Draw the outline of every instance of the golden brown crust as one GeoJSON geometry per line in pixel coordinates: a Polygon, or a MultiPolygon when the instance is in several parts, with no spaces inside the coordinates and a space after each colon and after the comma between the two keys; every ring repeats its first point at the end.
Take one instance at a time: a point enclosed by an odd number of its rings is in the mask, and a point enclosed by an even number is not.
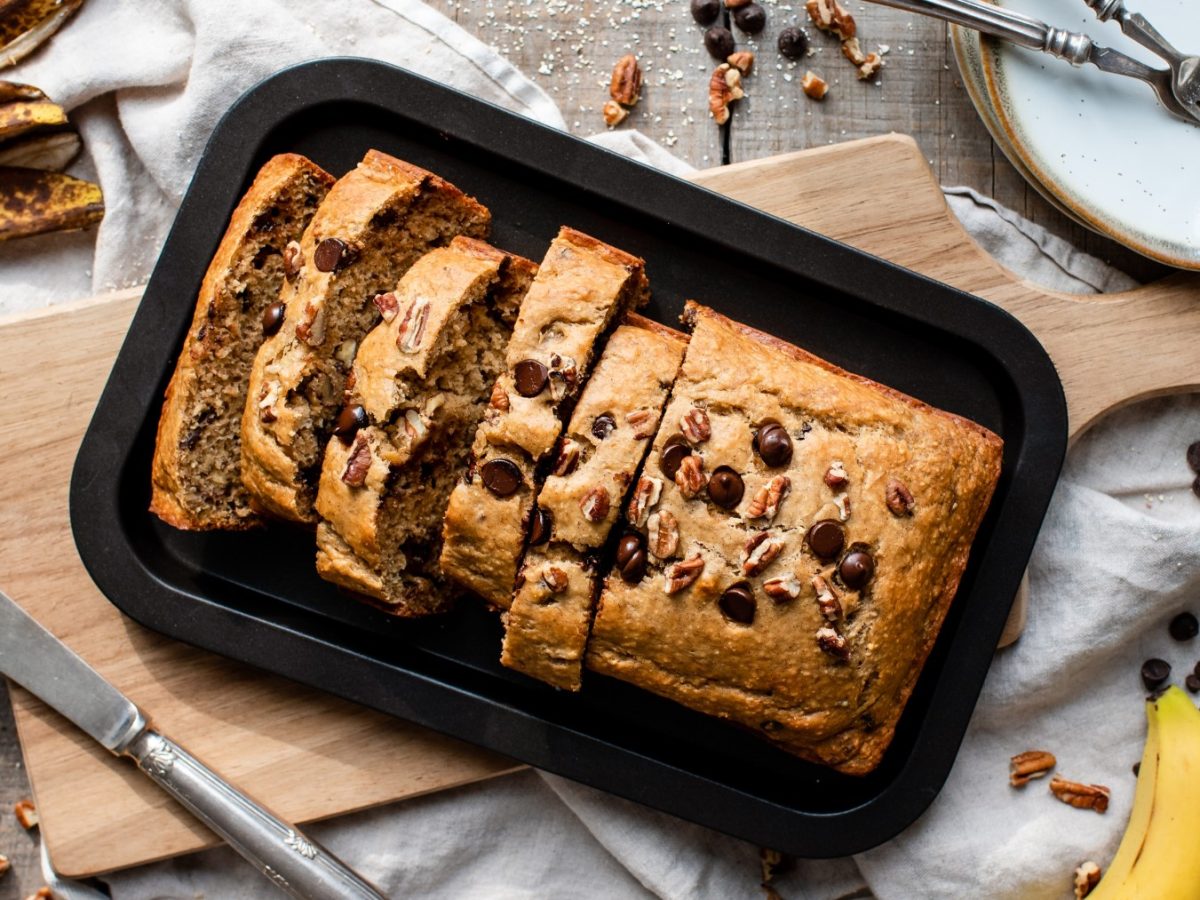
{"type": "Polygon", "coordinates": [[[790,752],[856,775],[878,766],[960,581],[971,543],[998,479],[1002,443],[986,429],[831,365],[797,348],[691,303],[685,316],[696,328],[646,469],[655,470],[667,440],[688,435],[682,424],[695,409],[706,412],[706,428],[687,437],[703,477],[726,465],[739,475],[746,491],[731,509],[720,508],[703,488],[694,497],[667,482],[656,510],[677,522],[678,548],[636,586],[609,575],[594,625],[586,665],[760,732],[790,752]],[[753,447],[753,434],[766,420],[776,420],[791,437],[793,455],[770,466],[753,447]],[[826,518],[838,522],[845,544],[827,559],[818,558],[805,538],[809,525],[826,518]],[[840,566],[849,551],[870,553],[875,565],[874,577],[858,588],[844,582],[840,566]],[[670,567],[691,558],[704,566],[693,582],[671,588],[670,567]],[[747,583],[753,602],[739,614],[722,596],[739,581],[747,583]],[[786,489],[768,513],[768,496],[786,478],[786,489]]]}

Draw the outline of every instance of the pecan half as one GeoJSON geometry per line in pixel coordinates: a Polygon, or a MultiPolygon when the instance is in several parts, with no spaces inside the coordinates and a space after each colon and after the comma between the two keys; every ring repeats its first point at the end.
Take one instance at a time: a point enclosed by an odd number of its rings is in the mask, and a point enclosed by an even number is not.
{"type": "Polygon", "coordinates": [[[837,490],[845,486],[849,482],[848,474],[843,463],[839,460],[835,460],[829,467],[824,476],[824,483],[832,489],[837,490]]]}
{"type": "Polygon", "coordinates": [[[1110,793],[1110,789],[1100,785],[1076,783],[1055,775],[1051,780],[1049,787],[1054,796],[1063,802],[1074,807],[1084,809],[1091,809],[1101,814],[1107,811],[1110,793]]]}
{"type": "Polygon", "coordinates": [[[732,54],[727,58],[727,62],[736,69],[744,76],[749,75],[753,67],[755,59],[754,53],[747,51],[739,51],[732,54]]]}
{"type": "Polygon", "coordinates": [[[656,415],[653,410],[645,409],[631,411],[626,416],[626,420],[633,430],[633,437],[638,440],[644,439],[653,435],[656,429],[656,415]]]}
{"type": "Polygon", "coordinates": [[[843,610],[838,595],[824,578],[820,574],[812,576],[810,583],[816,594],[816,599],[823,617],[830,623],[835,623],[843,617],[843,610]]]}
{"type": "Polygon", "coordinates": [[[580,507],[585,519],[590,522],[597,523],[605,519],[610,509],[610,498],[607,489],[602,486],[598,486],[591,489],[580,501],[580,507]]]}
{"type": "Polygon", "coordinates": [[[1031,750],[1019,754],[1010,758],[1010,784],[1014,787],[1022,787],[1032,779],[1043,777],[1048,774],[1057,765],[1056,756],[1046,751],[1031,750]]]}
{"type": "Polygon", "coordinates": [[[750,576],[756,576],[766,569],[766,567],[778,557],[784,546],[784,542],[766,532],[759,532],[751,536],[744,546],[741,567],[743,574],[750,576]]]}
{"type": "Polygon", "coordinates": [[[674,479],[681,493],[685,498],[690,499],[697,497],[704,489],[707,483],[707,478],[703,472],[703,464],[701,458],[695,454],[690,454],[682,459],[674,479]]]}
{"type": "Polygon", "coordinates": [[[283,268],[286,279],[293,280],[299,273],[303,265],[303,258],[302,249],[300,243],[295,240],[291,240],[285,247],[282,256],[283,268]]]}
{"type": "Polygon", "coordinates": [[[827,626],[816,630],[816,641],[821,650],[840,659],[848,659],[850,654],[846,639],[833,628],[827,626]]]}
{"type": "Polygon", "coordinates": [[[856,23],[852,16],[835,0],[807,0],[806,9],[813,23],[819,28],[834,34],[844,41],[854,38],[856,34],[856,23]]]}
{"type": "Polygon", "coordinates": [[[502,412],[509,410],[510,406],[509,397],[501,382],[497,381],[493,387],[489,401],[489,407],[502,412]]]}
{"type": "Polygon", "coordinates": [[[605,102],[602,108],[602,114],[605,124],[609,127],[615,127],[625,120],[628,116],[629,112],[613,99],[605,102]]]}
{"type": "Polygon", "coordinates": [[[885,493],[886,504],[890,512],[897,516],[907,516],[912,514],[914,503],[914,497],[903,482],[895,478],[890,478],[886,486],[885,493]]]}
{"type": "Polygon", "coordinates": [[[663,480],[649,476],[641,476],[628,505],[627,512],[628,518],[631,524],[638,528],[646,526],[650,511],[659,502],[663,486],[663,480]]]}
{"type": "Polygon", "coordinates": [[[610,82],[610,94],[612,99],[623,106],[630,107],[636,104],[639,98],[642,87],[642,72],[634,55],[628,54],[619,59],[613,69],[610,82]]]}
{"type": "Polygon", "coordinates": [[[417,298],[410,303],[400,324],[397,339],[397,346],[402,352],[411,354],[417,352],[420,348],[429,315],[431,304],[429,300],[424,298],[417,298]]]}
{"type": "Polygon", "coordinates": [[[801,583],[793,574],[783,577],[775,578],[765,581],[762,586],[765,593],[778,603],[796,599],[799,595],[801,590],[801,583]]]}
{"type": "Polygon", "coordinates": [[[553,594],[560,594],[567,590],[569,583],[569,579],[566,573],[562,569],[552,566],[548,566],[543,569],[540,579],[541,583],[553,594]]]}
{"type": "Polygon", "coordinates": [[[705,562],[698,553],[684,560],[666,566],[663,573],[664,577],[664,592],[668,595],[672,595],[681,591],[693,584],[701,575],[705,567],[705,562]]]}
{"type": "Polygon", "coordinates": [[[356,436],[354,445],[341,478],[344,483],[353,487],[361,487],[365,482],[372,458],[370,446],[365,435],[360,433],[356,436]]]}
{"type": "Polygon", "coordinates": [[[693,444],[701,443],[711,438],[711,426],[706,410],[696,407],[692,407],[681,417],[680,428],[686,438],[693,444]]]}
{"type": "Polygon", "coordinates": [[[679,538],[678,521],[672,513],[666,510],[651,514],[648,520],[648,548],[652,555],[661,560],[674,556],[678,548],[679,538]]]}
{"type": "Polygon", "coordinates": [[[580,445],[570,438],[565,438],[561,444],[552,471],[555,476],[564,477],[572,473],[577,466],[580,453],[580,445]]]}
{"type": "Polygon", "coordinates": [[[804,92],[810,98],[818,101],[823,100],[828,92],[829,87],[827,82],[810,70],[804,73],[801,85],[804,92]]]}
{"type": "Polygon", "coordinates": [[[15,803],[13,808],[14,814],[22,828],[29,830],[35,827],[39,824],[39,817],[36,808],[31,800],[27,799],[21,799],[15,803]]]}
{"type": "Polygon", "coordinates": [[[390,322],[395,319],[398,312],[398,300],[393,292],[376,294],[372,301],[378,310],[384,322],[390,322]]]}
{"type": "Polygon", "coordinates": [[[780,505],[790,489],[790,477],[782,475],[774,476],[758,490],[746,508],[746,516],[751,519],[760,518],[771,520],[776,516],[780,505]]]}
{"type": "Polygon", "coordinates": [[[714,71],[710,79],[709,88],[709,107],[714,119],[718,125],[725,124],[730,118],[729,104],[743,97],[744,93],[741,87],[741,73],[727,63],[722,63],[714,71]]]}
{"type": "Polygon", "coordinates": [[[1077,900],[1084,900],[1100,882],[1102,874],[1101,868],[1094,861],[1087,861],[1076,868],[1074,875],[1074,895],[1077,900]]]}

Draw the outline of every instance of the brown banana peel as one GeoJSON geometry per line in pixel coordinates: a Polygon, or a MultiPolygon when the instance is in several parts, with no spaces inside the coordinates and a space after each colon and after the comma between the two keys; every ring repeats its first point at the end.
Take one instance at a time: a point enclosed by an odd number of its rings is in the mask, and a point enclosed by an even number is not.
{"type": "Polygon", "coordinates": [[[0,241],[56,231],[82,229],[99,222],[104,214],[103,196],[99,186],[61,173],[22,168],[0,167],[0,241]]]}
{"type": "Polygon", "coordinates": [[[83,0],[0,0],[0,69],[13,65],[31,53],[58,30],[82,4],[83,0]]]}

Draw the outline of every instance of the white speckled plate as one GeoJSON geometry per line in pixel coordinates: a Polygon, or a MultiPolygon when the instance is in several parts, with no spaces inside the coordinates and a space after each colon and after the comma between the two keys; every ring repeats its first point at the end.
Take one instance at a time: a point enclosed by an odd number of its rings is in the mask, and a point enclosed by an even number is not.
{"type": "MultiPolygon", "coordinates": [[[[954,27],[954,44],[962,76],[977,110],[1004,153],[1029,182],[1077,221],[1151,258],[1181,268],[1200,269],[1200,126],[1188,125],[1165,112],[1147,84],[1101,72],[1092,65],[1076,68],[1049,55],[980,37],[974,32],[954,27]]],[[[1125,37],[1115,22],[1100,23],[1081,0],[1000,0],[1000,4],[1074,31],[1085,31],[1101,44],[1114,47],[1154,66],[1163,63],[1125,37]]],[[[1183,51],[1200,54],[1200,5],[1194,0],[1129,0],[1131,8],[1141,12],[1183,51]]]]}

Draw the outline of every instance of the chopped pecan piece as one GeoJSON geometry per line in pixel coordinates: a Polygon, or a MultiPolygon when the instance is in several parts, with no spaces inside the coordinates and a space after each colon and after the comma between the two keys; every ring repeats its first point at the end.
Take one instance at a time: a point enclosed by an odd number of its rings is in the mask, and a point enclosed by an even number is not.
{"type": "Polygon", "coordinates": [[[398,312],[398,300],[393,292],[388,292],[375,295],[373,299],[373,303],[379,311],[384,322],[390,322],[395,319],[398,312]]]}
{"type": "Polygon", "coordinates": [[[365,434],[356,435],[354,446],[341,478],[344,483],[353,487],[361,487],[365,482],[372,458],[370,446],[365,434]]]}
{"type": "Polygon", "coordinates": [[[843,617],[843,611],[838,595],[824,578],[820,575],[814,575],[810,582],[816,594],[817,602],[823,617],[830,623],[835,623],[843,617]]]}
{"type": "Polygon", "coordinates": [[[817,100],[823,100],[828,91],[828,84],[819,76],[810,70],[805,72],[802,81],[802,88],[805,94],[812,99],[817,100]]]}
{"type": "Polygon", "coordinates": [[[854,37],[842,41],[841,48],[844,56],[856,67],[862,66],[867,60],[867,56],[862,50],[858,38],[854,37]]]}
{"type": "Polygon", "coordinates": [[[603,105],[602,110],[603,119],[607,127],[615,127],[625,120],[629,114],[628,110],[624,108],[614,100],[609,100],[603,105]]]}
{"type": "Polygon", "coordinates": [[[656,415],[653,410],[645,409],[631,411],[626,416],[626,421],[633,429],[633,437],[638,440],[648,438],[654,434],[656,426],[656,415]]]}
{"type": "Polygon", "coordinates": [[[1074,877],[1074,895],[1077,900],[1084,900],[1100,882],[1102,874],[1101,868],[1094,861],[1086,861],[1075,870],[1074,877]]]}
{"type": "Polygon", "coordinates": [[[410,354],[415,353],[420,349],[431,307],[430,300],[423,298],[416,298],[409,305],[399,327],[397,339],[397,346],[402,352],[410,354]]]}
{"type": "Polygon", "coordinates": [[[755,60],[755,54],[749,51],[739,51],[730,55],[727,59],[728,64],[732,66],[740,72],[742,76],[746,76],[750,74],[755,60]]]}
{"type": "Polygon", "coordinates": [[[1051,780],[1049,787],[1054,796],[1063,802],[1077,808],[1094,810],[1099,813],[1106,813],[1109,803],[1110,789],[1100,785],[1076,783],[1055,775],[1051,780]]]}
{"type": "Polygon", "coordinates": [[[689,500],[698,496],[704,489],[707,483],[707,479],[703,472],[703,464],[701,458],[695,454],[691,454],[681,460],[674,479],[682,495],[689,500]]]}
{"type": "Polygon", "coordinates": [[[8,858],[2,854],[0,854],[0,876],[2,876],[10,870],[11,864],[8,858]]]}
{"type": "Polygon", "coordinates": [[[303,264],[303,258],[301,246],[299,242],[291,239],[285,247],[282,256],[283,266],[285,277],[292,281],[299,273],[303,264]]]}
{"type": "Polygon", "coordinates": [[[759,532],[751,536],[744,546],[741,567],[743,574],[750,576],[760,575],[780,554],[784,546],[784,541],[765,532],[759,532]]]}
{"type": "Polygon", "coordinates": [[[572,473],[577,466],[580,453],[580,445],[570,438],[564,438],[561,444],[551,473],[556,476],[563,477],[572,473]]]}
{"type": "Polygon", "coordinates": [[[851,502],[847,493],[840,493],[833,498],[833,502],[838,511],[840,521],[846,521],[850,517],[851,511],[851,502]]]}
{"type": "Polygon", "coordinates": [[[885,500],[888,508],[895,516],[906,516],[912,514],[914,503],[913,496],[904,483],[898,479],[890,478],[886,486],[885,493],[885,500]]]}
{"type": "Polygon", "coordinates": [[[1022,787],[1032,779],[1042,777],[1050,773],[1057,763],[1055,756],[1047,751],[1030,750],[1019,754],[1010,758],[1010,784],[1014,787],[1022,787]]]}
{"type": "Polygon", "coordinates": [[[610,509],[610,498],[607,489],[602,486],[598,486],[591,489],[580,502],[580,507],[584,516],[589,522],[598,523],[605,519],[610,509]]]}
{"type": "Polygon", "coordinates": [[[630,523],[639,529],[646,526],[650,512],[659,501],[663,486],[662,479],[642,475],[640,478],[628,505],[627,513],[630,523]]]}
{"type": "Polygon", "coordinates": [[[297,338],[310,346],[319,346],[323,341],[325,334],[325,329],[324,325],[325,319],[323,306],[319,309],[311,302],[306,305],[295,332],[297,338]]]}
{"type": "Polygon", "coordinates": [[[268,424],[276,421],[277,417],[274,407],[280,398],[281,385],[278,381],[270,380],[264,384],[260,392],[258,403],[260,420],[268,424]]]}
{"type": "Polygon", "coordinates": [[[414,448],[422,442],[427,437],[429,432],[424,420],[419,412],[414,409],[409,409],[404,411],[404,424],[405,432],[414,448]]]}
{"type": "Polygon", "coordinates": [[[497,381],[493,387],[489,401],[489,406],[493,409],[503,412],[509,410],[510,406],[510,402],[509,397],[501,382],[497,381]]]}
{"type": "Polygon", "coordinates": [[[619,59],[614,67],[610,82],[610,94],[612,99],[623,106],[631,107],[637,103],[642,86],[642,72],[634,55],[629,54],[619,59]]]}
{"type": "Polygon", "coordinates": [[[746,509],[746,516],[751,519],[764,518],[770,521],[776,516],[780,505],[790,489],[790,477],[782,475],[775,475],[757,491],[746,509]]]}
{"type": "Polygon", "coordinates": [[[834,34],[844,41],[854,38],[856,34],[856,23],[852,16],[835,0],[807,0],[806,9],[813,23],[819,28],[834,34]]]}
{"type": "Polygon", "coordinates": [[[777,602],[783,602],[796,599],[799,595],[801,590],[801,583],[793,574],[783,577],[775,578],[765,581],[762,586],[767,595],[777,602]]]}
{"type": "Polygon", "coordinates": [[[549,371],[550,389],[551,398],[556,402],[563,399],[577,384],[578,372],[576,361],[572,358],[555,354],[551,356],[549,371]]]}
{"type": "Polygon", "coordinates": [[[863,62],[858,68],[858,80],[869,80],[875,76],[883,66],[884,62],[882,56],[875,52],[870,52],[866,56],[863,62]]]}
{"type": "Polygon", "coordinates": [[[709,109],[718,125],[725,124],[730,118],[729,104],[743,97],[744,93],[741,87],[741,73],[727,63],[723,63],[714,70],[710,79],[709,90],[709,109]]]}
{"type": "Polygon", "coordinates": [[[664,592],[668,595],[672,595],[685,589],[695,582],[701,575],[705,567],[704,560],[698,553],[684,560],[668,565],[664,570],[664,592]]]}
{"type": "Polygon", "coordinates": [[[28,799],[21,799],[14,804],[14,813],[19,824],[26,830],[30,830],[39,824],[39,816],[35,807],[32,801],[28,799]]]}
{"type": "Polygon", "coordinates": [[[681,417],[680,428],[686,438],[693,444],[701,443],[711,438],[711,428],[709,419],[705,410],[697,407],[692,407],[681,417]]]}
{"type": "Polygon", "coordinates": [[[678,548],[679,539],[678,522],[675,516],[666,509],[651,515],[648,520],[648,548],[653,556],[661,560],[674,556],[678,548]]]}
{"type": "Polygon", "coordinates": [[[821,650],[840,659],[848,659],[850,654],[848,644],[845,638],[834,629],[826,626],[816,630],[816,640],[821,650]]]}
{"type": "Polygon", "coordinates": [[[553,566],[548,566],[543,569],[540,580],[543,585],[553,594],[560,594],[567,590],[569,583],[569,579],[566,573],[560,568],[553,566]]]}
{"type": "Polygon", "coordinates": [[[843,463],[839,460],[835,460],[829,467],[824,476],[824,483],[832,489],[837,490],[845,486],[849,482],[848,474],[843,463]]]}

